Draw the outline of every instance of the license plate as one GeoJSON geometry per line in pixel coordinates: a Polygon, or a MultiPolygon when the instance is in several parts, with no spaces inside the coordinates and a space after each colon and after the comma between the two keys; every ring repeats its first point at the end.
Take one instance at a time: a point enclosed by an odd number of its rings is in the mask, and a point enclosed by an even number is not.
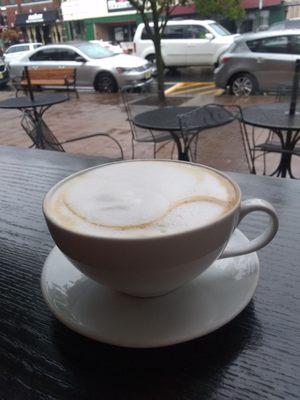
{"type": "Polygon", "coordinates": [[[3,73],[1,71],[0,73],[0,79],[4,78],[3,77],[3,73]]]}
{"type": "Polygon", "coordinates": [[[147,71],[145,74],[145,79],[149,79],[152,75],[151,71],[147,71]]]}

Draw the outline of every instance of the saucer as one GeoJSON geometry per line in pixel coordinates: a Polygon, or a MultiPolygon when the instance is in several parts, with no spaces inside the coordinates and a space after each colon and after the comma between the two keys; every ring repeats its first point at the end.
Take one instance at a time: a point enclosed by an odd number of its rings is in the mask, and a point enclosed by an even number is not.
{"type": "MultiPolygon", "coordinates": [[[[95,340],[114,345],[135,348],[148,348],[165,346],[187,341],[207,334],[226,324],[244,309],[251,299],[257,286],[259,275],[259,261],[256,253],[217,261],[198,277],[188,284],[166,295],[152,298],[139,298],[120,293],[99,284],[87,277],[77,270],[59,250],[56,246],[46,259],[41,278],[41,285],[44,298],[50,309],[59,320],[68,327],[78,333],[95,340]]],[[[236,229],[228,246],[249,241],[240,231],[236,229]]]]}

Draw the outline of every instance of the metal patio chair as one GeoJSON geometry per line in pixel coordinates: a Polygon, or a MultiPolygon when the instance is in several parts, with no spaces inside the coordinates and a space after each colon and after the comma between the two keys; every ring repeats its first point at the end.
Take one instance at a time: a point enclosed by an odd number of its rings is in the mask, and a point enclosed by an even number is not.
{"type": "MultiPolygon", "coordinates": [[[[190,161],[197,162],[201,161],[202,150],[201,145],[201,132],[226,125],[236,120],[239,113],[239,107],[235,106],[225,106],[217,104],[209,104],[197,108],[187,113],[178,116],[180,124],[182,136],[182,141],[184,142],[185,146],[189,153],[190,161]]],[[[212,141],[214,139],[213,132],[210,132],[212,141]]]]}
{"type": "Polygon", "coordinates": [[[96,137],[101,137],[106,138],[113,142],[116,147],[120,153],[120,156],[115,159],[123,159],[124,157],[123,150],[119,142],[114,138],[108,134],[104,133],[95,133],[63,141],[59,141],[47,125],[43,119],[42,119],[37,123],[33,121],[26,114],[25,110],[21,121],[21,125],[33,143],[29,148],[33,148],[65,152],[63,145],[66,144],[96,137]]]}
{"type": "MultiPolygon", "coordinates": [[[[265,129],[252,126],[248,126],[244,123],[241,124],[241,129],[245,151],[249,167],[250,173],[255,174],[259,174],[273,176],[276,169],[274,160],[271,163],[271,157],[273,160],[276,153],[278,156],[278,163],[281,155],[284,151],[282,148],[282,144],[278,136],[270,129],[265,129]],[[261,168],[259,167],[260,159],[262,164],[261,168]]],[[[279,85],[277,89],[273,91],[276,103],[285,102],[289,101],[292,93],[292,87],[287,85],[279,85]]],[[[294,155],[299,156],[300,154],[300,148],[296,146],[294,155]]],[[[241,121],[243,121],[243,113],[241,108],[240,111],[241,121]]]]}
{"type": "Polygon", "coordinates": [[[156,158],[157,153],[165,146],[172,142],[171,158],[173,158],[173,154],[175,146],[172,135],[168,132],[164,131],[153,131],[149,129],[144,129],[136,126],[133,121],[133,117],[138,113],[162,106],[159,104],[155,93],[152,93],[146,89],[138,91],[130,86],[122,88],[122,98],[128,121],[130,126],[132,151],[132,159],[135,159],[135,147],[136,143],[153,143],[153,158],[156,158]]]}

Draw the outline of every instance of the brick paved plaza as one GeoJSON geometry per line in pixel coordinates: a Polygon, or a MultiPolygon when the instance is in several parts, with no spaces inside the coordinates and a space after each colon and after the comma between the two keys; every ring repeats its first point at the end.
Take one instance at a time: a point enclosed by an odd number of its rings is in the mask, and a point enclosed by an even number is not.
{"type": "MultiPolygon", "coordinates": [[[[113,94],[109,95],[81,91],[79,100],[73,96],[71,100],[54,106],[45,112],[44,119],[60,141],[98,132],[108,133],[114,137],[121,143],[126,160],[131,158],[131,133],[121,96],[113,94]]],[[[248,172],[248,168],[245,157],[238,122],[224,127],[200,133],[199,142],[200,158],[196,161],[224,170],[248,172]]],[[[17,110],[6,110],[0,109],[0,145],[28,147],[32,144],[20,125],[21,112],[17,110]]],[[[181,105],[201,105],[209,103],[232,104],[234,100],[240,106],[261,102],[262,103],[275,101],[272,96],[265,96],[237,99],[230,96],[199,95],[180,97],[181,105]]],[[[113,156],[118,154],[118,149],[105,139],[101,138],[94,138],[65,145],[65,151],[73,153],[113,156]]],[[[135,148],[135,158],[152,158],[153,152],[153,144],[138,143],[135,148]]],[[[170,158],[172,146],[171,143],[158,152],[158,158],[170,158]]],[[[14,96],[14,91],[2,90],[0,94],[0,100],[14,96]]],[[[299,158],[294,157],[293,167],[296,177],[300,167],[299,158]]],[[[277,156],[274,155],[271,162],[275,165],[277,156]]],[[[146,106],[141,106],[140,111],[146,110],[146,106]]]]}

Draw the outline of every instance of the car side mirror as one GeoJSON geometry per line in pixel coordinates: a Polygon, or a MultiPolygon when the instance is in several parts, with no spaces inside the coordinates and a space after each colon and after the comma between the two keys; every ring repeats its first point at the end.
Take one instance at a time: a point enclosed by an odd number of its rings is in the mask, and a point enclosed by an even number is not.
{"type": "Polygon", "coordinates": [[[87,60],[82,57],[78,55],[78,56],[75,57],[75,61],[78,62],[85,63],[86,61],[87,60]]]}
{"type": "Polygon", "coordinates": [[[211,33],[206,33],[205,36],[206,39],[211,41],[212,40],[214,39],[214,35],[211,33]]]}

